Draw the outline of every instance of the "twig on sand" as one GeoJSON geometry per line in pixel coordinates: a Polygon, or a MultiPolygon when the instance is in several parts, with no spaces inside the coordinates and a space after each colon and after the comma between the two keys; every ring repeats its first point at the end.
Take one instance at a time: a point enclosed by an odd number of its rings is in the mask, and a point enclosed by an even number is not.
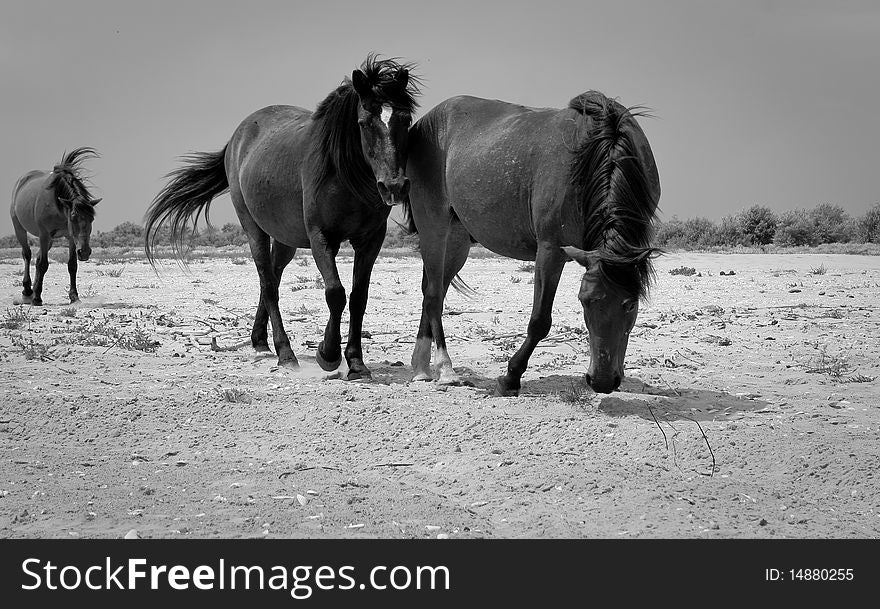
{"type": "Polygon", "coordinates": [[[278,475],[278,479],[282,479],[288,476],[293,475],[299,472],[304,471],[316,469],[324,469],[338,471],[342,471],[341,468],[336,467],[332,466],[320,465],[314,466],[308,466],[296,469],[297,470],[283,472],[278,475]]]}
{"type": "Polygon", "coordinates": [[[251,344],[250,339],[246,339],[234,344],[229,346],[221,347],[218,344],[216,337],[212,337],[210,347],[212,351],[222,352],[225,351],[232,351],[240,349],[245,347],[251,344]]]}
{"type": "Polygon", "coordinates": [[[668,451],[669,447],[668,440],[666,435],[659,423],[659,422],[654,414],[652,407],[649,404],[647,407],[655,423],[660,430],[663,436],[666,449],[668,451]]]}
{"type": "Polygon", "coordinates": [[[659,374],[658,375],[669,388],[669,389],[673,391],[677,397],[681,397],[681,393],[677,390],[667,381],[663,375],[659,374]]]}
{"type": "Polygon", "coordinates": [[[693,421],[698,426],[705,441],[709,450],[710,454],[712,458],[712,467],[711,472],[707,475],[714,476],[714,472],[716,468],[716,460],[712,449],[707,436],[699,422],[695,419],[688,417],[684,415],[679,415],[683,418],[693,421]]]}
{"type": "Polygon", "coordinates": [[[123,334],[120,334],[116,339],[103,353],[104,354],[105,354],[110,351],[113,347],[117,345],[122,338],[123,334]]]}
{"type": "Polygon", "coordinates": [[[198,318],[194,318],[194,321],[202,324],[206,326],[213,332],[217,332],[216,328],[211,324],[206,321],[203,320],[198,318]]]}
{"type": "Polygon", "coordinates": [[[386,463],[376,463],[371,465],[370,467],[400,467],[413,466],[415,463],[403,462],[390,462],[386,463]]]}

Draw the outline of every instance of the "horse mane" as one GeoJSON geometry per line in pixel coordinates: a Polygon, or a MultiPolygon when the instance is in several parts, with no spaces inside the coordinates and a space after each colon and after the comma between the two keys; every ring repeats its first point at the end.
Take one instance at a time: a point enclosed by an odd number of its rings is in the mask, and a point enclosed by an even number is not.
{"type": "Polygon", "coordinates": [[[571,180],[578,192],[584,224],[583,248],[597,250],[600,259],[599,272],[608,281],[641,298],[646,295],[654,274],[651,259],[660,252],[651,246],[656,208],[648,178],[636,154],[635,144],[625,126],[639,116],[651,116],[646,108],[638,106],[626,108],[596,91],[590,91],[571,99],[568,107],[591,119],[592,123],[586,138],[574,149],[570,172],[571,180]]]}
{"type": "Polygon", "coordinates": [[[60,163],[56,164],[53,168],[50,182],[46,189],[54,189],[56,196],[72,200],[78,213],[81,213],[89,219],[93,220],[95,215],[94,207],[90,204],[94,199],[89,191],[85,182],[87,178],[83,174],[82,163],[87,160],[100,157],[95,149],[90,147],[81,147],[64,154],[60,163]]]}
{"type": "MultiPolygon", "coordinates": [[[[348,77],[318,105],[312,117],[317,129],[317,171],[314,178],[316,186],[320,186],[334,176],[362,203],[372,206],[382,206],[372,170],[363,156],[358,121],[358,96],[349,77],[348,77]]],[[[418,106],[417,98],[421,81],[412,72],[415,64],[399,62],[396,58],[380,59],[374,54],[369,54],[360,67],[378,102],[412,113],[418,106]],[[405,69],[410,72],[407,86],[403,88],[396,85],[395,78],[398,72],[405,69]]]]}

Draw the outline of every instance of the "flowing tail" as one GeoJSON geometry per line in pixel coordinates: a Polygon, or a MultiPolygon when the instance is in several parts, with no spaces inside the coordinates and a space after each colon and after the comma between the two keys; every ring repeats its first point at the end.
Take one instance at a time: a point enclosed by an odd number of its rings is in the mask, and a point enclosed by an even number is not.
{"type": "Polygon", "coordinates": [[[225,159],[226,147],[217,152],[206,152],[193,153],[182,157],[184,166],[173,171],[166,176],[170,180],[152,202],[145,215],[144,244],[145,252],[150,263],[154,265],[153,249],[157,243],[160,230],[166,224],[170,225],[171,243],[176,257],[181,258],[184,247],[184,238],[188,228],[190,233],[194,235],[200,215],[204,214],[206,222],[210,223],[208,211],[211,201],[228,190],[229,186],[225,168],[225,159]]]}

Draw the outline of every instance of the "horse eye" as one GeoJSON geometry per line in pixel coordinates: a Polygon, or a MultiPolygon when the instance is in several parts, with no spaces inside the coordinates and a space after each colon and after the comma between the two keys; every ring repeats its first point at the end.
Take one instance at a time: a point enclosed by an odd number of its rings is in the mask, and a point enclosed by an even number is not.
{"type": "Polygon", "coordinates": [[[628,300],[623,302],[623,306],[626,313],[630,313],[634,311],[637,305],[638,301],[636,300],[628,300]]]}

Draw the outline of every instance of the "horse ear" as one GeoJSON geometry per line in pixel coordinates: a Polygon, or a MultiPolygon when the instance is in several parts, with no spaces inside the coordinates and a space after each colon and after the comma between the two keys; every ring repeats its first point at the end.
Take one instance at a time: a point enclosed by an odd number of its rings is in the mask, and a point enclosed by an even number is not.
{"type": "Polygon", "coordinates": [[[361,98],[369,96],[372,92],[367,76],[359,69],[356,69],[352,72],[351,81],[356,92],[361,98]]]}
{"type": "Polygon", "coordinates": [[[575,261],[587,269],[598,260],[598,254],[594,251],[587,251],[571,246],[564,246],[561,248],[568,258],[575,261]]]}
{"type": "Polygon", "coordinates": [[[409,80],[409,70],[403,68],[396,73],[395,79],[395,83],[400,90],[405,90],[408,84],[409,80]]]}
{"type": "Polygon", "coordinates": [[[102,201],[102,198],[100,198],[90,201],[90,205],[93,207],[95,206],[102,201]]]}

